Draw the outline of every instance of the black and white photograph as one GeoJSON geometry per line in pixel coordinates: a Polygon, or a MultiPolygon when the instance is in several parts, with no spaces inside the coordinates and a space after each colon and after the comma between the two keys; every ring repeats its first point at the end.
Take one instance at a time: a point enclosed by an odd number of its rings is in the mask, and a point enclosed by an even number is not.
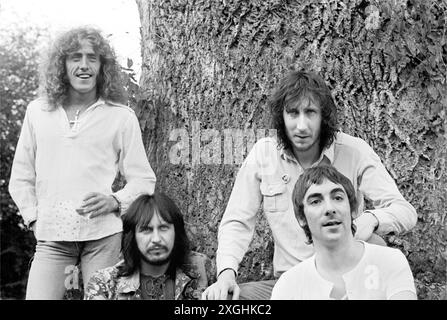
{"type": "Polygon", "coordinates": [[[169,305],[158,303],[157,312],[170,318],[267,318],[293,309],[292,300],[447,300],[447,2],[443,0],[88,0],[0,0],[0,189],[1,195],[0,300],[171,300],[169,305]]]}

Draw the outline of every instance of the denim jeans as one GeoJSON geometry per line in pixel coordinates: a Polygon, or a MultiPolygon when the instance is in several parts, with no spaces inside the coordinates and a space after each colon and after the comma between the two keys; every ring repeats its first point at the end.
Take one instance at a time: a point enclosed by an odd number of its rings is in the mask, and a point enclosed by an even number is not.
{"type": "Polygon", "coordinates": [[[240,284],[240,293],[239,300],[268,300],[271,298],[271,294],[274,286],[278,280],[274,280],[268,280],[249,282],[240,284]]]}
{"type": "Polygon", "coordinates": [[[76,242],[58,241],[37,241],[36,249],[29,275],[26,293],[26,299],[29,300],[39,299],[44,300],[55,300],[62,299],[67,289],[75,289],[78,284],[75,266],[80,264],[84,286],[85,288],[92,274],[100,269],[115,265],[119,260],[122,233],[121,232],[96,240],[76,242]]]}

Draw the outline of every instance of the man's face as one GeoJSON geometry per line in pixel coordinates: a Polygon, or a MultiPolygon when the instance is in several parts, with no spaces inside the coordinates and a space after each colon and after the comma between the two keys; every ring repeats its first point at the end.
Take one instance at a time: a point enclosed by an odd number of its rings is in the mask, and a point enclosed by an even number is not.
{"type": "Polygon", "coordinates": [[[314,243],[317,242],[334,242],[341,238],[351,234],[351,211],[348,197],[345,190],[342,185],[334,183],[325,178],[321,184],[314,184],[310,186],[305,195],[303,200],[304,212],[307,222],[300,221],[301,224],[306,223],[310,229],[314,243]]]}
{"type": "Polygon", "coordinates": [[[297,102],[284,108],[283,115],[287,137],[291,142],[295,153],[306,152],[312,150],[318,151],[319,145],[321,126],[322,118],[320,106],[316,104],[313,100],[305,97],[297,102]]]}
{"type": "Polygon", "coordinates": [[[158,213],[155,213],[147,226],[137,226],[135,236],[137,245],[143,260],[152,265],[162,265],[169,262],[174,245],[175,237],[175,229],[173,224],[167,222],[160,217],[158,213]]]}
{"type": "Polygon", "coordinates": [[[96,92],[97,77],[100,70],[101,64],[99,55],[95,52],[92,46],[88,40],[81,40],[79,49],[67,55],[66,62],[65,61],[66,66],[67,76],[71,85],[71,89],[80,94],[84,94],[92,92],[94,89],[96,92]]]}

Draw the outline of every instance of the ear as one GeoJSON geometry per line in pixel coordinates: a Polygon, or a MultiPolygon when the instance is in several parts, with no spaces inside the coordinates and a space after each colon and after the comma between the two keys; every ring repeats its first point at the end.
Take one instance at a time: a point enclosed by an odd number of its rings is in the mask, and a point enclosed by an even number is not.
{"type": "Polygon", "coordinates": [[[298,224],[301,225],[299,226],[303,228],[307,226],[307,221],[304,219],[302,219],[296,216],[296,218],[298,222],[298,224]]]}

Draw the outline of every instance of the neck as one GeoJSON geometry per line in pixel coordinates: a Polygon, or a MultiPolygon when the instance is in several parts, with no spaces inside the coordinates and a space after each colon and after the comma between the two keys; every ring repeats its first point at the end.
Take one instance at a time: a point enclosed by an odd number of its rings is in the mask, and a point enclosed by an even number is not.
{"type": "Polygon", "coordinates": [[[319,145],[317,143],[308,150],[304,151],[300,151],[293,147],[293,153],[295,157],[296,158],[303,169],[306,169],[310,167],[319,159],[320,155],[319,145]]]}
{"type": "Polygon", "coordinates": [[[169,262],[166,263],[162,265],[157,265],[151,264],[143,260],[141,260],[140,265],[140,273],[144,274],[145,275],[149,275],[153,277],[158,277],[166,273],[167,270],[169,266],[169,262]]]}
{"type": "Polygon", "coordinates": [[[345,239],[341,239],[338,241],[329,245],[325,243],[321,243],[317,241],[314,241],[316,265],[317,265],[319,269],[323,270],[329,273],[343,274],[355,267],[363,254],[363,243],[356,241],[352,236],[345,239]]]}
{"type": "Polygon", "coordinates": [[[66,104],[65,105],[66,108],[71,108],[86,109],[90,106],[97,101],[98,98],[95,90],[85,93],[80,93],[70,88],[66,104]]]}

